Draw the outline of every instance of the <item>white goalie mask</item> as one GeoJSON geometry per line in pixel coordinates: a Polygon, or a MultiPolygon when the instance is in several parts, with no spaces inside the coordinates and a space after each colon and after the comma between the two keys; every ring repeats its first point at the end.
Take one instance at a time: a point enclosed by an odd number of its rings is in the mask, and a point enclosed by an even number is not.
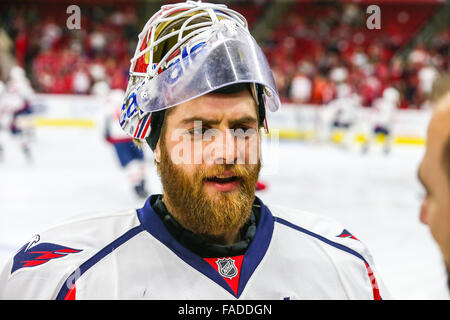
{"type": "Polygon", "coordinates": [[[262,101],[265,108],[273,112],[279,109],[280,101],[269,65],[261,49],[249,32],[245,17],[223,5],[188,1],[184,3],[163,6],[146,24],[139,36],[139,40],[135,54],[131,61],[129,84],[121,111],[120,124],[123,130],[130,136],[139,140],[145,140],[150,132],[151,113],[172,107],[227,86],[240,83],[251,83],[253,94],[258,103],[262,101]],[[257,98],[257,92],[262,96],[257,98]]]}

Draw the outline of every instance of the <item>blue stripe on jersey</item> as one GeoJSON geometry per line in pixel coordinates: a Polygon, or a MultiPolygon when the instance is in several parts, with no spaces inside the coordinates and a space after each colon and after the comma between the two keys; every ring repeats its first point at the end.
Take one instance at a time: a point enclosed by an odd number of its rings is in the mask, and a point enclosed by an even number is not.
{"type": "Polygon", "coordinates": [[[326,238],[308,230],[293,224],[292,223],[288,221],[278,217],[274,217],[275,222],[277,222],[284,225],[309,235],[330,245],[338,249],[342,250],[351,254],[355,256],[363,261],[368,265],[369,265],[363,256],[356,251],[350,248],[338,243],[332,241],[326,238]]]}
{"type": "Polygon", "coordinates": [[[260,219],[259,224],[258,222],[256,233],[245,254],[242,263],[238,289],[238,298],[242,293],[246,284],[261,261],[266,253],[272,238],[274,226],[274,218],[269,210],[257,196],[255,203],[259,204],[261,208],[260,219]]]}
{"type": "Polygon", "coordinates": [[[64,300],[72,284],[74,284],[78,278],[93,266],[110,253],[129,240],[144,230],[141,224],[129,230],[121,236],[116,239],[106,246],[93,256],[82,264],[82,265],[67,278],[59,292],[55,300],[64,300]],[[70,279],[70,286],[68,284],[70,279]]]}

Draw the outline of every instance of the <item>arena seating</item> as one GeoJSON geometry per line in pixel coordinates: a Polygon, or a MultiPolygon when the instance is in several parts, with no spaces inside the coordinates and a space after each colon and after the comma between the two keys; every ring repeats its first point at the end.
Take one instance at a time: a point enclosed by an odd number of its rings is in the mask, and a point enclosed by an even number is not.
{"type": "MultiPolygon", "coordinates": [[[[337,83],[334,75],[341,73],[345,76],[342,80],[362,96],[365,105],[369,106],[386,86],[395,86],[402,93],[402,107],[420,107],[426,98],[426,93],[422,92],[419,73],[425,68],[429,75],[435,70],[449,70],[449,30],[441,31],[429,47],[420,44],[414,48],[405,60],[397,59],[396,54],[416,36],[442,6],[442,2],[430,0],[350,1],[320,1],[302,0],[296,2],[268,36],[260,42],[272,67],[283,102],[295,102],[292,83],[296,76],[310,82],[311,93],[304,103],[324,104],[337,95],[337,83]],[[369,30],[366,26],[366,7],[373,2],[379,5],[381,12],[381,29],[369,30]]],[[[128,76],[129,60],[134,52],[139,27],[136,1],[115,1],[112,6],[105,0],[82,1],[82,30],[69,31],[65,27],[67,15],[61,15],[68,3],[43,0],[36,5],[31,1],[20,0],[17,5],[0,5],[0,26],[6,30],[15,44],[14,50],[17,63],[25,67],[37,91],[49,93],[70,93],[89,94],[94,83],[101,80],[107,80],[112,87],[125,88],[128,76]]],[[[252,1],[224,1],[232,8],[242,13],[248,20],[250,29],[260,22],[267,8],[277,3],[272,0],[256,0],[252,1]]],[[[176,2],[171,0],[161,2],[165,4],[176,2]]]]}

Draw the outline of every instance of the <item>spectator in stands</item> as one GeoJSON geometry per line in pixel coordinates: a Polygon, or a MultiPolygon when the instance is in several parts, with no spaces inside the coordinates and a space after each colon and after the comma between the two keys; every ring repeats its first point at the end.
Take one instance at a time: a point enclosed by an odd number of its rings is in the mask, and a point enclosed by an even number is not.
{"type": "MultiPolygon", "coordinates": [[[[399,89],[402,97],[400,107],[421,107],[429,92],[429,83],[433,76],[433,70],[423,66],[425,61],[439,70],[447,70],[450,61],[449,57],[448,44],[450,37],[450,30],[444,30],[433,38],[430,44],[419,43],[405,59],[393,56],[408,39],[407,33],[402,34],[402,29],[392,28],[382,32],[375,31],[369,34],[366,32],[364,7],[354,3],[324,4],[320,5],[302,3],[297,6],[305,10],[294,10],[285,17],[276,31],[272,40],[270,57],[278,61],[293,61],[297,64],[309,57],[313,58],[312,63],[317,66],[321,74],[315,74],[311,76],[313,80],[312,98],[319,104],[321,100],[320,95],[325,83],[323,78],[333,78],[336,71],[335,57],[346,66],[348,73],[348,83],[362,93],[364,105],[370,107],[375,99],[380,97],[384,88],[391,85],[399,89]]],[[[286,76],[284,87],[290,88],[288,99],[292,100],[295,95],[295,84],[296,78],[288,73],[282,68],[281,74],[286,76]]]]}
{"type": "Polygon", "coordinates": [[[272,71],[274,78],[276,87],[277,87],[279,93],[280,99],[282,102],[287,100],[288,98],[288,92],[289,88],[287,78],[281,68],[276,64],[272,66],[272,71]]]}
{"type": "Polygon", "coordinates": [[[424,101],[428,99],[432,89],[432,86],[438,75],[438,72],[434,66],[430,63],[427,63],[423,66],[422,66],[418,72],[418,89],[420,95],[421,101],[424,101]]]}
{"type": "Polygon", "coordinates": [[[308,74],[304,70],[300,64],[296,72],[293,77],[289,91],[289,96],[293,103],[302,104],[309,103],[311,98],[312,90],[312,82],[308,74]]]}
{"type": "MultiPolygon", "coordinates": [[[[307,99],[306,93],[307,79],[296,74],[296,66],[307,61],[316,68],[306,73],[311,82],[311,99],[321,104],[335,93],[328,80],[334,77],[338,67],[347,68],[347,81],[350,86],[360,91],[364,98],[363,103],[369,107],[387,85],[393,85],[401,91],[402,106],[421,106],[429,94],[430,84],[434,73],[430,65],[439,70],[448,70],[450,61],[449,54],[450,30],[444,30],[434,36],[430,43],[419,43],[405,59],[393,55],[405,42],[406,38],[401,29],[367,33],[365,7],[355,3],[339,3],[305,3],[293,4],[303,10],[292,10],[282,17],[281,23],[274,31],[271,39],[266,40],[265,52],[274,70],[275,79],[283,101],[303,101],[307,99]]],[[[37,91],[74,93],[85,92],[86,79],[82,73],[74,72],[75,66],[82,62],[91,82],[106,80],[115,88],[125,88],[128,62],[136,46],[137,10],[131,6],[114,10],[95,5],[92,10],[82,10],[82,30],[71,32],[63,28],[63,24],[50,15],[38,18],[33,10],[20,10],[9,13],[1,12],[0,22],[10,34],[17,59],[31,66],[32,79],[37,91]]],[[[254,5],[250,11],[247,7],[245,13],[252,22],[262,13],[254,5]]],[[[266,0],[255,0],[259,9],[266,0]]]]}
{"type": "Polygon", "coordinates": [[[89,89],[91,85],[91,81],[88,74],[85,70],[81,69],[79,69],[74,73],[73,78],[73,92],[76,93],[81,94],[85,94],[89,92],[89,89]]]}
{"type": "Polygon", "coordinates": [[[421,65],[425,64],[428,61],[429,57],[427,50],[425,48],[424,44],[421,42],[416,45],[416,46],[409,55],[408,60],[408,62],[414,66],[421,65]]]}
{"type": "Polygon", "coordinates": [[[319,72],[316,76],[313,83],[312,96],[312,103],[322,105],[327,104],[333,99],[334,95],[334,88],[332,83],[327,78],[325,75],[319,72]]]}

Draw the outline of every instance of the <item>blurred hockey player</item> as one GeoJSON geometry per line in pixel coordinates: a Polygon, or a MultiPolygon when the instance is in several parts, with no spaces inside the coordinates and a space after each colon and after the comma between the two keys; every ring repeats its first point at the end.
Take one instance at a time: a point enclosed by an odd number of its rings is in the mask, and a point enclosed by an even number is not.
{"type": "Polygon", "coordinates": [[[342,83],[337,88],[337,98],[329,103],[328,107],[332,113],[330,133],[329,140],[339,143],[343,148],[349,148],[354,141],[353,140],[355,137],[352,129],[354,128],[357,119],[358,109],[360,106],[360,98],[356,93],[352,93],[352,90],[348,84],[342,83]]]}
{"type": "Polygon", "coordinates": [[[135,194],[140,198],[145,198],[149,195],[146,189],[146,166],[148,165],[145,161],[144,152],[133,143],[133,139],[126,134],[121,128],[119,124],[120,113],[125,93],[123,90],[119,89],[110,90],[109,86],[106,82],[102,81],[96,83],[93,88],[93,93],[100,97],[104,97],[104,111],[105,116],[104,121],[104,139],[113,146],[121,167],[125,172],[130,185],[131,185],[135,194]]]}
{"type": "Polygon", "coordinates": [[[383,146],[383,151],[386,155],[391,151],[392,137],[392,129],[396,110],[400,101],[400,94],[398,90],[392,87],[388,87],[383,92],[382,97],[374,101],[373,108],[374,113],[371,121],[372,129],[368,136],[368,138],[363,142],[362,151],[364,153],[368,152],[370,145],[379,139],[381,135],[383,146]]]}
{"type": "Polygon", "coordinates": [[[0,102],[2,105],[3,115],[8,119],[3,122],[8,122],[9,130],[13,137],[18,140],[23,153],[28,161],[32,161],[32,156],[30,148],[31,138],[32,140],[34,126],[32,121],[31,114],[33,113],[31,105],[34,99],[34,91],[29,81],[26,76],[25,72],[20,66],[15,66],[11,69],[9,79],[7,83],[5,92],[0,102]]]}

